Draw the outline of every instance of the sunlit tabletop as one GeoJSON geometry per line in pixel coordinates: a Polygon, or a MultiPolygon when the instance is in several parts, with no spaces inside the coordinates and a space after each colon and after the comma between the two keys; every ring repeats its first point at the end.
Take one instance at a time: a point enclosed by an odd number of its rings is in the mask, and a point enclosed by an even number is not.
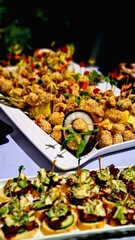
{"type": "MultiPolygon", "coordinates": [[[[12,126],[14,130],[11,134],[7,136],[5,140],[0,142],[0,179],[5,179],[17,176],[19,165],[23,165],[25,169],[25,174],[28,176],[35,176],[40,168],[44,168],[47,170],[52,170],[52,163],[36,148],[14,124],[4,112],[0,108],[0,119],[4,121],[12,126]]],[[[135,147],[131,147],[133,148],[128,149],[105,155],[101,159],[101,167],[105,167],[113,163],[114,165],[119,167],[123,167],[131,165],[135,165],[135,147]]],[[[103,239],[99,238],[100,240],[104,239],[108,239],[135,240],[135,231],[133,232],[119,234],[119,232],[109,236],[105,236],[103,239]]],[[[98,159],[94,159],[81,166],[81,168],[94,169],[99,168],[99,164],[98,159]]],[[[62,172],[62,170],[55,168],[55,172],[62,172]]]]}

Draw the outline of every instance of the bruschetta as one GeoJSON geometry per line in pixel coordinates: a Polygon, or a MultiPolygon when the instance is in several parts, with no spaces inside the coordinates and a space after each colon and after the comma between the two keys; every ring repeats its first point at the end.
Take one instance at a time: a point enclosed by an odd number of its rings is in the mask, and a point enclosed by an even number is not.
{"type": "Polygon", "coordinates": [[[22,195],[19,199],[17,196],[11,199],[11,200],[1,204],[0,208],[0,212],[1,230],[2,234],[6,240],[19,240],[27,238],[32,238],[38,232],[39,228],[39,223],[36,218],[35,213],[35,212],[32,207],[32,204],[27,197],[23,196],[22,195]]]}
{"type": "Polygon", "coordinates": [[[72,209],[70,205],[69,206],[65,197],[60,197],[53,205],[53,206],[45,211],[45,215],[43,221],[42,220],[41,230],[44,235],[56,234],[61,233],[70,232],[75,229],[76,229],[76,227],[78,216],[77,212],[73,209],[72,209]]]}
{"type": "Polygon", "coordinates": [[[5,200],[10,200],[11,198],[15,196],[19,196],[23,195],[30,194],[30,193],[32,189],[32,185],[31,180],[30,181],[22,171],[23,170],[23,166],[20,166],[19,169],[19,174],[18,176],[7,180],[4,186],[0,188],[0,202],[7,201],[5,200]]]}
{"type": "Polygon", "coordinates": [[[78,217],[77,226],[79,230],[85,230],[92,229],[103,228],[105,226],[106,222],[106,209],[103,203],[100,199],[94,198],[96,199],[89,199],[89,198],[83,202],[83,204],[78,206],[78,217]]]}

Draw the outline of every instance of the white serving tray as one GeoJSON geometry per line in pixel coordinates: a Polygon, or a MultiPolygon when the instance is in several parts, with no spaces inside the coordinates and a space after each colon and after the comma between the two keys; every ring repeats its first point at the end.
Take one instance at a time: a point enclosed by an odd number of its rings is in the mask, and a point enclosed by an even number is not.
{"type": "MultiPolygon", "coordinates": [[[[0,107],[21,131],[46,158],[52,162],[56,159],[56,163],[55,166],[60,169],[63,170],[70,170],[76,168],[78,165],[78,159],[68,151],[66,150],[62,150],[61,152],[61,145],[58,143],[46,133],[37,125],[23,112],[19,109],[6,106],[7,105],[0,104],[0,107]]],[[[89,153],[81,158],[80,165],[81,165],[99,156],[106,154],[124,149],[130,148],[135,146],[135,140],[131,140],[126,142],[125,142],[106,147],[98,150],[95,148],[89,153]]],[[[99,72],[97,67],[81,67],[77,64],[76,63],[71,61],[69,68],[71,71],[80,72],[82,75],[86,69],[91,71],[95,70],[99,72]]],[[[105,91],[106,87],[109,91],[113,87],[108,83],[101,81],[97,86],[101,91],[105,91]]],[[[115,87],[113,90],[115,95],[119,96],[120,92],[119,88],[115,87]]],[[[10,68],[13,72],[15,67],[10,66],[12,67],[7,67],[10,68]]]]}
{"type": "MultiPolygon", "coordinates": [[[[104,228],[96,229],[85,230],[81,231],[77,229],[72,231],[73,232],[66,233],[56,234],[44,236],[40,231],[32,238],[28,238],[27,240],[34,240],[32,239],[39,240],[58,240],[75,239],[77,240],[77,238],[82,239],[87,239],[85,238],[91,239],[92,237],[96,239],[98,236],[98,239],[102,239],[103,237],[108,236],[111,234],[111,239],[116,233],[119,234],[122,238],[122,234],[127,234],[125,233],[134,231],[135,227],[135,225],[133,224],[122,226],[117,226],[113,227],[111,226],[106,224],[104,228]]],[[[0,188],[5,184],[8,179],[1,179],[0,182],[0,188]]],[[[27,176],[27,178],[33,181],[36,176],[27,176]]],[[[74,172],[66,172],[68,173],[64,174],[66,176],[74,172]]],[[[127,166],[123,167],[119,167],[120,170],[127,167],[127,166]]]]}
{"type": "MultiPolygon", "coordinates": [[[[53,163],[54,160],[56,160],[55,166],[62,170],[69,170],[74,169],[78,167],[78,159],[68,151],[64,149],[64,150],[61,151],[61,145],[58,143],[46,133],[33,121],[24,113],[19,109],[6,106],[0,103],[0,107],[21,131],[31,142],[47,159],[53,163]]],[[[117,144],[112,145],[98,150],[95,148],[89,153],[81,158],[80,165],[84,164],[88,161],[93,159],[99,156],[124,149],[130,148],[135,146],[135,140],[131,140],[129,141],[128,141],[117,144]]]]}

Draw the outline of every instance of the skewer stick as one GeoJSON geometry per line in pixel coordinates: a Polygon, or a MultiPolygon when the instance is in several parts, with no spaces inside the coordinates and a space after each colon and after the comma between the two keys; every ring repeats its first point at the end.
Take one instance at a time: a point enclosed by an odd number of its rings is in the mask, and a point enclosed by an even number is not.
{"type": "Polygon", "coordinates": [[[11,180],[8,180],[8,186],[11,199],[12,197],[11,187],[10,184],[11,180]]]}
{"type": "Polygon", "coordinates": [[[54,172],[54,168],[55,166],[56,160],[54,160],[52,166],[52,174],[54,172]]]}
{"type": "Polygon", "coordinates": [[[99,165],[99,169],[101,172],[101,157],[98,157],[99,165]]]}
{"type": "Polygon", "coordinates": [[[78,177],[80,181],[80,185],[81,183],[81,175],[80,162],[80,157],[78,160],[78,177]]]}

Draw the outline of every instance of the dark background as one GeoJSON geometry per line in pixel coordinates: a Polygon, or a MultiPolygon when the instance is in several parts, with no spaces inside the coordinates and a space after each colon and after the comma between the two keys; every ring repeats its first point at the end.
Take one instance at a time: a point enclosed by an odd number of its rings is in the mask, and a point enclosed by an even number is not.
{"type": "MultiPolygon", "coordinates": [[[[7,12],[3,17],[1,23],[3,27],[10,24],[14,19],[17,19],[20,27],[30,29],[30,36],[28,43],[32,50],[38,48],[53,48],[55,49],[67,43],[73,43],[75,47],[75,53],[73,57],[74,61],[78,63],[83,62],[87,65],[89,62],[90,57],[96,57],[96,65],[105,73],[114,70],[120,62],[126,62],[130,63],[135,61],[135,16],[133,3],[130,1],[123,2],[123,1],[81,1],[54,1],[42,0],[34,1],[4,0],[0,0],[4,3],[7,12]]],[[[1,36],[1,44],[0,49],[3,53],[5,49],[4,40],[4,35],[3,38],[1,36]]]]}

